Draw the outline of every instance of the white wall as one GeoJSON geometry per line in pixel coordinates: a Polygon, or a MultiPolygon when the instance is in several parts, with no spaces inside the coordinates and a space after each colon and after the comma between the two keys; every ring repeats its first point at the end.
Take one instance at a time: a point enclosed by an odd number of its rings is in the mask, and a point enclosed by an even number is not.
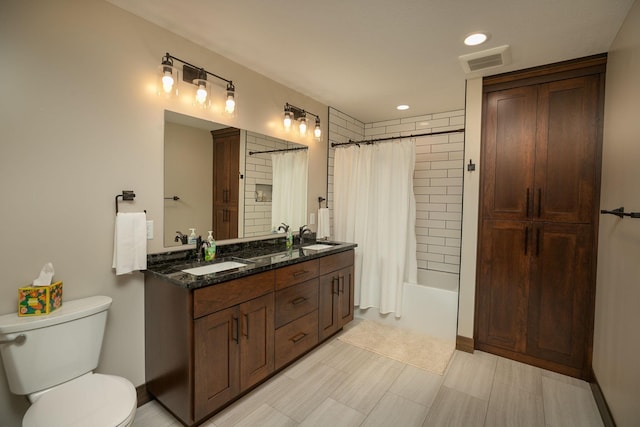
{"type": "MultiPolygon", "coordinates": [[[[116,277],[111,268],[115,211],[114,198],[123,190],[134,190],[137,196],[134,202],[121,202],[122,211],[146,210],[155,223],[155,239],[149,242],[149,252],[162,251],[163,193],[163,136],[164,108],[284,139],[281,123],[284,104],[288,102],[319,113],[326,136],[327,107],[101,0],[10,0],[0,2],[0,130],[2,137],[0,144],[0,220],[3,243],[0,247],[0,313],[16,312],[17,288],[32,282],[45,262],[53,262],[57,279],[64,281],[64,301],[101,293],[113,297],[99,371],[125,376],[137,386],[144,383],[144,346],[143,279],[141,273],[116,277]],[[238,115],[236,119],[196,111],[188,104],[163,100],[155,95],[156,72],[166,51],[233,80],[238,91],[238,115]]],[[[317,206],[317,195],[325,193],[327,139],[317,143],[312,136],[305,140],[286,138],[310,146],[309,207],[317,206]]],[[[0,426],[17,426],[26,405],[23,399],[9,394],[3,373],[0,377],[0,426]]]]}
{"type": "MultiPolygon", "coordinates": [[[[593,362],[593,370],[602,389],[615,421],[619,427],[640,425],[640,366],[638,362],[640,351],[640,336],[637,329],[640,324],[640,219],[618,218],[604,214],[600,218],[593,362]]],[[[601,199],[600,204],[602,209],[613,209],[624,205],[626,211],[640,211],[640,193],[637,188],[640,181],[640,77],[640,2],[635,2],[611,47],[608,58],[605,101],[604,133],[601,199]]]]}

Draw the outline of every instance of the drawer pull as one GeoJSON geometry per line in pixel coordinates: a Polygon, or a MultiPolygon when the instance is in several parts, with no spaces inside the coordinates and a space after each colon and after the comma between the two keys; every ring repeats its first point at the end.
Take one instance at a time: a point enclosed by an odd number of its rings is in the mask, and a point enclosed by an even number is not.
{"type": "Polygon", "coordinates": [[[308,300],[304,297],[299,297],[290,302],[293,306],[298,305],[308,300]]]}
{"type": "Polygon", "coordinates": [[[295,344],[296,344],[302,340],[307,336],[307,334],[303,332],[300,333],[289,339],[295,344]]]}
{"type": "Polygon", "coordinates": [[[301,270],[303,271],[298,271],[293,273],[293,277],[296,278],[304,275],[310,272],[306,270],[301,270]]]}
{"type": "Polygon", "coordinates": [[[235,316],[233,317],[232,332],[232,339],[237,343],[239,343],[239,318],[235,316]]]}

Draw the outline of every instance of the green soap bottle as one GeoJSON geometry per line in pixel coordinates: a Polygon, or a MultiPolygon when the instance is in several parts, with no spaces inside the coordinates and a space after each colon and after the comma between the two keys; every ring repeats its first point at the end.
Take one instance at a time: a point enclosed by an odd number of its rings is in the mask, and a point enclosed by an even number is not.
{"type": "Polygon", "coordinates": [[[208,235],[207,240],[208,245],[205,248],[205,261],[212,261],[215,259],[216,249],[216,243],[212,235],[212,231],[208,231],[208,235]]]}

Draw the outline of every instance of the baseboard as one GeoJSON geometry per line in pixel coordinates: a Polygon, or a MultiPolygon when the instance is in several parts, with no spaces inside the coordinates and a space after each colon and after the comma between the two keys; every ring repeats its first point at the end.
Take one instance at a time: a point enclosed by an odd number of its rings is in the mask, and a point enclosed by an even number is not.
{"type": "Polygon", "coordinates": [[[605,398],[601,388],[600,387],[594,372],[592,370],[591,374],[593,381],[589,383],[591,387],[592,393],[605,427],[616,427],[616,425],[605,398]]]}
{"type": "Polygon", "coordinates": [[[153,398],[148,392],[146,387],[146,383],[136,387],[137,401],[137,407],[139,407],[153,400],[153,398]]]}
{"type": "Polygon", "coordinates": [[[474,342],[473,338],[466,337],[458,335],[456,337],[456,349],[462,351],[469,353],[474,353],[474,342]]]}

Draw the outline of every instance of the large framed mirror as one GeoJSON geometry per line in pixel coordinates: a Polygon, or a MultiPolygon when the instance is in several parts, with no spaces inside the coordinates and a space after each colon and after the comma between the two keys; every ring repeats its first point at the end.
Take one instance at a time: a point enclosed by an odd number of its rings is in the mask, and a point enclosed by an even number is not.
{"type": "Polygon", "coordinates": [[[192,227],[197,235],[206,236],[211,229],[216,240],[266,236],[272,234],[285,216],[293,228],[303,225],[306,217],[306,192],[308,168],[306,146],[288,141],[165,110],[164,119],[164,211],[163,243],[166,248],[181,246],[186,241],[179,236],[189,234],[192,227]]]}

